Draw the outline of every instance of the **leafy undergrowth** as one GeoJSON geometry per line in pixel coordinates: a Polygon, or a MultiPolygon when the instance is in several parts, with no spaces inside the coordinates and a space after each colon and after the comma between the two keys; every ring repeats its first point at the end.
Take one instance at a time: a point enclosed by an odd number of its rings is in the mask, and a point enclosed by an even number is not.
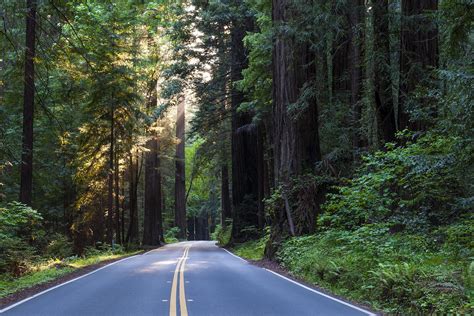
{"type": "Polygon", "coordinates": [[[172,227],[167,230],[164,235],[164,239],[166,244],[176,243],[179,242],[178,236],[179,236],[180,229],[177,227],[172,227]]]}
{"type": "Polygon", "coordinates": [[[388,228],[381,224],[367,225],[353,231],[333,229],[309,236],[291,238],[283,244],[278,254],[278,258],[282,265],[297,277],[325,288],[336,294],[367,304],[391,314],[468,314],[473,311],[473,274],[474,270],[472,233],[473,221],[469,220],[437,230],[430,236],[412,233],[390,233],[388,228]]]}
{"type": "Polygon", "coordinates": [[[232,226],[232,222],[228,220],[226,226],[224,227],[220,224],[217,225],[215,230],[212,234],[211,236],[212,240],[213,240],[217,241],[220,246],[225,246],[229,244],[231,238],[232,226]]]}
{"type": "Polygon", "coordinates": [[[248,241],[244,243],[235,245],[232,249],[232,252],[241,257],[246,259],[253,260],[259,260],[263,259],[264,255],[265,246],[268,239],[266,238],[262,238],[257,240],[248,241]]]}
{"type": "Polygon", "coordinates": [[[24,289],[53,280],[79,269],[105,261],[110,260],[117,259],[138,253],[140,251],[123,251],[119,249],[118,251],[103,251],[105,252],[92,251],[87,255],[83,257],[79,257],[75,256],[60,260],[61,259],[51,259],[41,262],[33,264],[29,267],[29,272],[19,277],[16,277],[10,274],[0,274],[0,298],[24,289]]]}

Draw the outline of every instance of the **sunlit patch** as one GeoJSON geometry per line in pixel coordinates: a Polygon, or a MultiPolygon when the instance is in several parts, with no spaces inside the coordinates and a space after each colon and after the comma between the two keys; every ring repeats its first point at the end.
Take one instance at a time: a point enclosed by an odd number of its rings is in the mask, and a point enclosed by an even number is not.
{"type": "Polygon", "coordinates": [[[176,264],[177,261],[175,260],[169,260],[165,261],[158,261],[153,263],[152,265],[156,266],[157,265],[167,265],[176,264]]]}
{"type": "Polygon", "coordinates": [[[163,261],[157,261],[153,263],[148,266],[141,269],[139,269],[135,272],[142,273],[154,273],[160,271],[160,267],[163,266],[172,265],[176,264],[177,261],[175,260],[167,260],[163,261]]]}

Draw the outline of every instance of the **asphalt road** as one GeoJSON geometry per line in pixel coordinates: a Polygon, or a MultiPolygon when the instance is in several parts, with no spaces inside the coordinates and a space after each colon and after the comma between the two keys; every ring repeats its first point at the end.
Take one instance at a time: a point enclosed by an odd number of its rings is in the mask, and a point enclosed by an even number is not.
{"type": "Polygon", "coordinates": [[[201,241],[199,242],[185,242],[169,245],[142,255],[127,258],[60,286],[46,291],[17,305],[3,311],[2,315],[68,315],[174,315],[189,316],[234,315],[238,316],[252,315],[371,315],[371,313],[352,305],[305,287],[265,269],[252,265],[220,248],[216,247],[213,242],[201,241]]]}

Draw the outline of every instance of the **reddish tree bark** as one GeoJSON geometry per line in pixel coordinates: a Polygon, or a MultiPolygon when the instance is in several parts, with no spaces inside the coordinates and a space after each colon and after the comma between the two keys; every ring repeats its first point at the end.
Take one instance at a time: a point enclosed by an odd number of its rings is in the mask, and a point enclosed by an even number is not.
{"type": "Polygon", "coordinates": [[[226,220],[231,218],[232,217],[231,208],[230,193],[229,186],[229,175],[228,168],[227,164],[223,164],[221,167],[221,224],[224,228],[226,225],[226,220]]]}
{"type": "Polygon", "coordinates": [[[176,146],[175,167],[176,165],[175,178],[175,224],[180,230],[178,237],[181,239],[186,239],[187,235],[186,205],[185,167],[185,96],[181,96],[177,108],[176,133],[176,137],[179,142],[176,146]]]}
{"type": "Polygon", "coordinates": [[[114,200],[113,196],[114,190],[114,158],[115,130],[114,132],[115,126],[115,107],[112,101],[111,107],[110,118],[110,144],[109,155],[108,178],[108,190],[107,225],[106,236],[107,240],[110,244],[114,244],[114,225],[113,221],[114,213],[114,207],[113,209],[114,200]]]}
{"type": "Polygon", "coordinates": [[[116,225],[115,229],[116,233],[116,242],[120,244],[122,243],[121,233],[121,229],[120,202],[120,187],[119,166],[117,156],[117,149],[115,152],[114,162],[115,160],[114,169],[114,187],[115,209],[115,223],[116,225]]]}
{"type": "MultiPolygon", "coordinates": [[[[145,196],[144,223],[143,244],[148,245],[155,246],[159,245],[163,238],[162,225],[162,195],[160,165],[158,153],[159,153],[159,144],[155,133],[152,132],[149,139],[146,144],[147,151],[145,155],[145,196]]],[[[148,101],[148,108],[153,109],[157,103],[157,93],[156,86],[157,82],[153,81],[150,85],[150,93],[148,101]]]]}
{"type": "Polygon", "coordinates": [[[30,206],[32,202],[33,159],[33,146],[34,136],[33,132],[34,120],[35,77],[35,64],[34,60],[35,56],[36,37],[36,0],[27,0],[26,32],[24,78],[24,93],[23,116],[22,151],[22,159],[20,181],[20,192],[19,201],[30,206]]]}
{"type": "Polygon", "coordinates": [[[125,241],[128,242],[138,243],[138,196],[139,170],[139,158],[134,159],[134,155],[130,152],[129,163],[129,225],[125,241]],[[136,162],[133,161],[136,160],[136,162]]]}
{"type": "MultiPolygon", "coordinates": [[[[277,208],[273,217],[271,243],[267,244],[266,252],[268,256],[273,256],[275,250],[273,242],[278,242],[288,231],[292,234],[314,231],[315,220],[307,220],[295,222],[289,201],[291,197],[286,192],[291,179],[303,174],[309,170],[313,170],[315,162],[321,159],[319,140],[318,113],[316,102],[313,98],[305,101],[306,107],[295,116],[290,116],[289,109],[290,105],[296,103],[307,84],[314,83],[315,74],[314,55],[310,50],[308,44],[298,43],[285,32],[281,32],[277,30],[293,19],[298,19],[298,13],[289,9],[290,0],[273,0],[272,16],[274,25],[277,29],[273,53],[273,126],[274,160],[274,175],[275,187],[283,186],[283,206],[277,208]]],[[[300,214],[299,218],[313,218],[317,208],[316,204],[314,209],[303,210],[307,214],[300,214]]]]}
{"type": "Polygon", "coordinates": [[[232,204],[233,208],[232,212],[233,222],[231,243],[242,241],[254,236],[249,236],[253,231],[244,229],[251,227],[260,228],[259,219],[259,189],[261,178],[259,175],[258,166],[263,161],[263,143],[258,141],[259,133],[259,126],[252,124],[252,117],[250,113],[243,113],[238,111],[239,106],[246,100],[244,94],[235,87],[234,83],[242,79],[242,70],[248,65],[247,54],[243,40],[247,32],[254,30],[254,22],[252,17],[246,17],[233,21],[231,32],[231,99],[232,121],[232,142],[231,146],[232,160],[232,204]]]}

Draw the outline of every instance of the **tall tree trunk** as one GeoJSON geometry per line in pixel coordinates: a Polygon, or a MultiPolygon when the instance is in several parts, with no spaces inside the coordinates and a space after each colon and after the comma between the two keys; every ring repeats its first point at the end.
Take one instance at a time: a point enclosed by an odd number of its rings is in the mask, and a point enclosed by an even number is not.
{"type": "Polygon", "coordinates": [[[179,236],[180,239],[186,239],[187,235],[186,206],[185,168],[185,97],[181,95],[177,108],[176,133],[176,137],[179,142],[176,146],[175,167],[176,165],[175,178],[175,225],[180,229],[179,236]]]}
{"type": "Polygon", "coordinates": [[[256,147],[256,155],[257,159],[256,163],[257,173],[257,210],[258,226],[259,230],[263,230],[265,226],[265,212],[264,208],[265,188],[266,174],[264,156],[264,135],[262,126],[257,126],[256,135],[257,146],[256,147]]]}
{"type": "Polygon", "coordinates": [[[121,239],[122,243],[125,243],[125,236],[126,238],[125,229],[125,212],[126,208],[125,193],[125,172],[122,172],[120,183],[121,197],[122,197],[120,202],[121,218],[120,222],[121,228],[121,239]]]}
{"type": "Polygon", "coordinates": [[[362,45],[364,25],[364,16],[365,8],[363,0],[358,0],[356,1],[350,1],[351,5],[349,15],[351,31],[350,34],[350,69],[351,91],[351,98],[352,124],[354,129],[353,134],[353,147],[356,151],[360,148],[365,146],[365,143],[360,135],[361,106],[362,100],[362,45]]]}
{"type": "Polygon", "coordinates": [[[120,214],[120,190],[119,183],[120,179],[119,177],[119,173],[118,154],[116,149],[115,154],[114,176],[114,195],[115,201],[116,233],[116,242],[120,244],[122,243],[121,235],[120,214]]]}
{"type": "Polygon", "coordinates": [[[19,201],[30,206],[32,201],[33,156],[33,141],[34,137],[33,133],[34,111],[35,83],[35,64],[34,60],[35,56],[36,36],[36,0],[27,0],[26,32],[24,78],[24,94],[23,117],[22,150],[21,178],[20,187],[20,192],[19,201]]]}
{"type": "MultiPolygon", "coordinates": [[[[283,186],[283,193],[284,205],[276,210],[272,220],[272,232],[271,241],[267,246],[266,252],[268,256],[273,256],[275,251],[274,243],[279,241],[289,231],[293,233],[311,231],[314,227],[314,220],[296,222],[288,201],[290,197],[286,192],[291,178],[304,174],[305,170],[313,170],[315,162],[321,159],[318,125],[318,114],[316,102],[313,98],[306,100],[307,107],[299,113],[297,117],[291,117],[289,113],[289,106],[297,101],[307,84],[313,82],[315,74],[314,63],[315,58],[309,49],[309,45],[298,43],[285,32],[280,32],[287,22],[297,18],[295,11],[288,8],[290,0],[273,0],[272,12],[274,25],[278,29],[273,52],[273,132],[274,154],[274,167],[275,187],[283,186]]],[[[299,214],[306,218],[313,218],[317,206],[313,209],[304,210],[309,214],[299,214]]]]}
{"type": "Polygon", "coordinates": [[[114,210],[113,205],[114,200],[113,196],[114,190],[114,140],[115,134],[114,130],[115,126],[115,118],[114,120],[115,112],[115,107],[113,103],[111,104],[110,121],[110,147],[109,151],[108,186],[108,206],[107,213],[108,211],[107,224],[107,230],[106,234],[107,240],[112,245],[114,241],[114,226],[113,219],[114,213],[113,215],[114,210]]]}
{"type": "MultiPolygon", "coordinates": [[[[438,0],[402,0],[401,45],[400,68],[400,87],[398,117],[399,129],[409,128],[413,130],[422,130],[426,128],[426,123],[417,118],[411,123],[408,106],[408,98],[418,85],[426,83],[431,69],[438,67],[438,30],[432,19],[426,15],[438,10],[438,0]]],[[[421,106],[425,108],[428,106],[427,100],[423,100],[421,106]]]]}
{"type": "MultiPolygon", "coordinates": [[[[221,199],[221,225],[225,228],[227,224],[227,220],[232,218],[232,208],[230,196],[229,179],[228,156],[228,142],[229,122],[224,115],[227,113],[229,106],[231,106],[228,98],[230,93],[229,80],[229,68],[227,63],[222,63],[225,65],[220,67],[219,76],[223,78],[220,87],[221,92],[224,97],[221,106],[220,116],[221,126],[221,131],[227,135],[220,140],[221,144],[221,199]]],[[[219,42],[219,58],[223,61],[227,61],[227,55],[225,37],[220,37],[219,42]]],[[[224,33],[224,27],[222,26],[220,30],[224,33]]]]}
{"type": "MultiPolygon", "coordinates": [[[[159,165],[158,150],[159,150],[158,141],[154,132],[152,132],[149,139],[146,144],[147,151],[145,155],[145,199],[144,222],[143,244],[146,245],[155,246],[160,245],[161,227],[162,218],[161,213],[161,198],[161,177],[159,169],[159,165]]],[[[157,97],[156,80],[150,83],[150,93],[148,101],[148,109],[153,109],[157,103],[157,97]]]]}
{"type": "MultiPolygon", "coordinates": [[[[232,204],[233,208],[232,212],[233,222],[231,243],[238,242],[245,240],[253,236],[247,236],[251,231],[245,232],[244,228],[253,227],[258,228],[259,224],[258,219],[258,184],[259,180],[257,168],[258,160],[258,152],[257,148],[260,144],[257,140],[257,134],[258,126],[252,123],[252,116],[248,113],[243,113],[238,111],[239,106],[246,100],[244,94],[235,87],[235,83],[242,79],[242,70],[248,65],[247,54],[243,40],[247,32],[252,31],[254,27],[254,23],[252,17],[238,18],[232,22],[231,37],[231,73],[230,77],[232,118],[231,127],[232,132],[231,143],[232,175],[232,204]]],[[[242,0],[237,2],[241,4],[242,0]]]]}
{"type": "Polygon", "coordinates": [[[228,167],[226,163],[224,163],[221,167],[221,223],[222,227],[226,227],[226,220],[230,218],[231,218],[232,214],[231,211],[231,207],[229,187],[229,178],[228,167]]]}
{"type": "Polygon", "coordinates": [[[158,240],[158,243],[164,242],[163,223],[163,205],[164,197],[162,187],[161,165],[160,152],[160,145],[158,141],[156,141],[156,153],[157,151],[156,160],[155,176],[156,198],[156,204],[157,202],[155,224],[157,235],[155,238],[158,240]]]}
{"type": "Polygon", "coordinates": [[[158,141],[154,137],[147,142],[147,147],[150,151],[145,154],[145,206],[144,229],[143,244],[155,246],[160,244],[162,240],[162,200],[161,177],[159,169],[159,164],[158,149],[159,151],[158,141]]]}
{"type": "Polygon", "coordinates": [[[378,130],[384,142],[391,142],[395,140],[396,126],[396,120],[393,95],[392,90],[391,67],[391,58],[389,24],[388,0],[376,0],[373,6],[374,48],[374,54],[375,58],[374,63],[374,82],[375,104],[377,113],[378,130]]]}
{"type": "Polygon", "coordinates": [[[193,216],[187,219],[188,229],[188,240],[196,240],[196,216],[193,216]]]}
{"type": "Polygon", "coordinates": [[[146,245],[153,245],[153,240],[152,236],[153,232],[153,218],[155,199],[154,184],[153,177],[154,171],[153,156],[156,154],[152,152],[154,139],[149,139],[146,144],[146,148],[149,150],[145,154],[145,177],[144,190],[145,192],[144,203],[143,244],[146,245]]]}
{"type": "Polygon", "coordinates": [[[138,183],[137,179],[138,165],[138,156],[137,159],[137,164],[135,165],[134,161],[134,157],[133,153],[130,153],[129,158],[129,219],[130,217],[129,225],[127,233],[126,242],[137,242],[138,234],[138,204],[137,193],[138,183]]]}

